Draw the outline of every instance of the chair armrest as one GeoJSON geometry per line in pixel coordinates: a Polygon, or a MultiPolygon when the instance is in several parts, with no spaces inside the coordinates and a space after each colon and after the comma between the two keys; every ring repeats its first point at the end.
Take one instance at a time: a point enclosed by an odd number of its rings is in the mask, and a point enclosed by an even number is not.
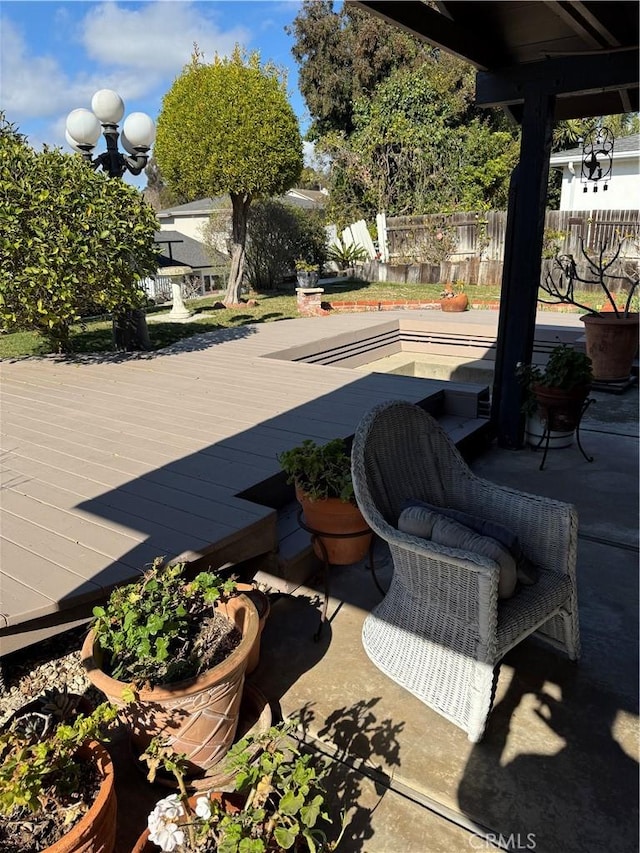
{"type": "Polygon", "coordinates": [[[577,550],[578,516],[575,507],[571,504],[517,490],[472,475],[466,481],[462,503],[466,511],[476,514],[480,511],[485,518],[495,521],[513,530],[518,536],[522,548],[526,556],[541,568],[565,574],[575,574],[577,550]]]}

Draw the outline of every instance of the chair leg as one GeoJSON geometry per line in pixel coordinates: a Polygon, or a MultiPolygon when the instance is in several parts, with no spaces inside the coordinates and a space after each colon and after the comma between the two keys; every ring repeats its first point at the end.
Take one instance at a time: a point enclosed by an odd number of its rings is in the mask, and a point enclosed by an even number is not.
{"type": "Polygon", "coordinates": [[[499,665],[493,667],[489,664],[477,662],[474,677],[474,684],[471,689],[468,726],[467,730],[468,740],[473,743],[477,743],[483,738],[488,717],[493,704],[499,671],[499,665]]]}

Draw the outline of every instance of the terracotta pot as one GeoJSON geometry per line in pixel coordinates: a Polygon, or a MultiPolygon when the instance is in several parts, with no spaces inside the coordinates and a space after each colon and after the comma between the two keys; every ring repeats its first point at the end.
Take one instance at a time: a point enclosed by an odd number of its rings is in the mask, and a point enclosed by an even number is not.
{"type": "Polygon", "coordinates": [[[80,748],[78,755],[81,760],[94,761],[97,765],[102,779],[96,799],[86,814],[57,842],[46,849],[47,853],[113,853],[115,847],[116,827],[116,795],[114,785],[114,767],[107,750],[98,742],[92,741],[80,748]]]}
{"type": "Polygon", "coordinates": [[[540,419],[544,424],[551,418],[551,429],[558,432],[572,432],[579,424],[582,408],[590,390],[590,386],[582,386],[569,390],[548,387],[535,383],[532,388],[537,404],[540,419]]]}
{"type": "Polygon", "coordinates": [[[247,675],[251,674],[257,667],[259,663],[260,655],[261,636],[270,612],[270,600],[268,595],[250,584],[238,583],[237,586],[238,591],[247,596],[253,603],[258,613],[259,623],[259,630],[249,655],[246,671],[247,675]]]}
{"type": "Polygon", "coordinates": [[[82,647],[82,661],[90,681],[121,709],[121,715],[129,725],[134,748],[140,753],[144,751],[153,737],[162,733],[177,753],[185,753],[189,762],[188,772],[193,775],[200,774],[217,764],[225,756],[233,741],[237,727],[245,673],[249,656],[259,630],[258,614],[254,605],[245,595],[239,595],[216,607],[233,621],[242,634],[242,641],[224,661],[196,678],[137,691],[137,702],[127,704],[122,699],[122,692],[129,685],[112,678],[101,669],[102,653],[94,644],[93,631],[88,634],[82,647]]]}
{"type": "Polygon", "coordinates": [[[586,353],[591,358],[594,380],[603,382],[623,381],[629,379],[632,364],[638,350],[639,315],[635,313],[626,318],[616,316],[614,312],[610,311],[597,315],[586,314],[580,318],[585,325],[586,353]]]}
{"type": "Polygon", "coordinates": [[[469,302],[467,295],[462,293],[449,298],[444,298],[440,300],[441,310],[447,312],[463,312],[467,310],[469,302]]]}
{"type": "MultiPolygon", "coordinates": [[[[329,563],[335,565],[346,565],[357,562],[367,554],[371,542],[372,534],[359,509],[355,504],[334,498],[311,500],[297,487],[296,496],[301,505],[306,526],[315,531],[325,546],[329,563]],[[321,534],[359,534],[350,537],[334,538],[321,534]]],[[[323,549],[319,541],[314,541],[314,551],[320,559],[324,559],[323,549]]]]}
{"type": "MultiPolygon", "coordinates": [[[[241,795],[233,793],[230,794],[217,792],[210,792],[209,795],[210,800],[217,800],[222,802],[227,813],[232,814],[241,810],[246,798],[241,795]]],[[[149,840],[149,829],[147,828],[141,835],[132,849],[132,853],[158,853],[159,847],[149,840]]],[[[195,810],[196,800],[201,794],[189,798],[190,807],[195,810]]]]}

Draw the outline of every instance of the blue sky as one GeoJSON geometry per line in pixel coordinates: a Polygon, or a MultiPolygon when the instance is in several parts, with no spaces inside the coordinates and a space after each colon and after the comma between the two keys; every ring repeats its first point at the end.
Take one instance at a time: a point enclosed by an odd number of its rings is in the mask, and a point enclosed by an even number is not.
{"type": "MultiPolygon", "coordinates": [[[[304,134],[308,124],[303,100],[297,88],[297,66],[291,54],[293,40],[283,29],[292,22],[300,7],[298,0],[209,0],[195,3],[188,0],[144,0],[140,2],[110,2],[3,0],[0,5],[0,107],[36,149],[45,143],[69,150],[64,137],[66,115],[76,107],[90,108],[91,97],[99,88],[113,88],[124,98],[126,114],[141,110],[156,120],[163,96],[189,60],[195,41],[208,60],[216,53],[228,54],[237,42],[248,50],[259,50],[263,59],[288,68],[288,93],[304,134]]],[[[98,153],[105,147],[101,139],[96,148],[98,153]]],[[[145,181],[131,179],[135,184],[144,185],[145,181]]]]}

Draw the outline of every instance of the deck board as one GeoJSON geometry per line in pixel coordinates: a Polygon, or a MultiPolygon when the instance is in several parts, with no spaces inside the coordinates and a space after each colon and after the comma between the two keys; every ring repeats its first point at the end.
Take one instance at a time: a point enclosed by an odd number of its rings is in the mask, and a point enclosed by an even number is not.
{"type": "Polygon", "coordinates": [[[0,362],[1,386],[0,435],[2,474],[0,497],[4,520],[0,532],[0,612],[13,629],[0,630],[0,654],[29,642],[28,629],[38,636],[38,621],[76,617],[77,606],[101,596],[116,583],[134,579],[154,556],[231,561],[269,552],[277,544],[276,510],[240,498],[281,472],[277,455],[308,437],[321,440],[352,435],[363,414],[376,403],[392,398],[419,401],[441,393],[446,383],[412,377],[357,373],[344,367],[286,361],[271,355],[337,334],[351,339],[363,330],[395,328],[397,317],[359,314],[287,321],[209,333],[180,343],[162,352],[127,356],[96,355],[67,360],[57,356],[0,362]],[[17,637],[20,624],[29,623],[24,636],[17,637]]]}

